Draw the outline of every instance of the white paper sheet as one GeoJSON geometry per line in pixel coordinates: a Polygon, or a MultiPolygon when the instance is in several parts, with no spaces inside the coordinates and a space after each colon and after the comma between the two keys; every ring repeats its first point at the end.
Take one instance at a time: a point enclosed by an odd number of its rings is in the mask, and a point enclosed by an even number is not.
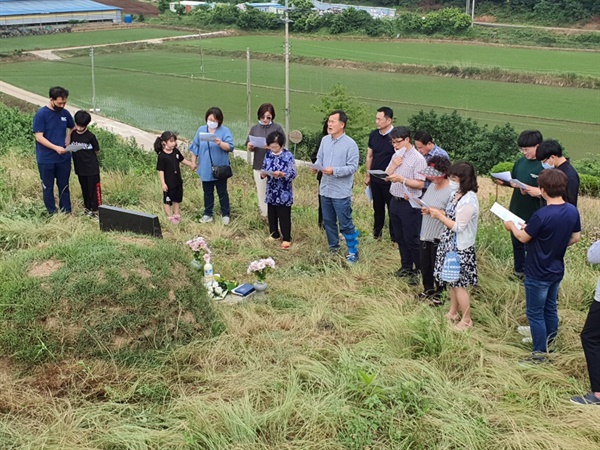
{"type": "Polygon", "coordinates": [[[324,168],[324,166],[314,163],[316,164],[309,164],[308,167],[310,167],[310,168],[318,171],[322,171],[324,168]]]}
{"type": "Polygon", "coordinates": [[[491,175],[495,178],[499,179],[503,181],[511,183],[510,182],[512,178],[511,173],[512,172],[506,171],[505,172],[495,173],[491,173],[491,175]]]}
{"type": "Polygon", "coordinates": [[[217,137],[217,135],[213,133],[201,132],[199,132],[199,140],[202,141],[214,141],[217,137]]]}
{"type": "Polygon", "coordinates": [[[80,144],[74,143],[76,144],[70,144],[64,149],[70,152],[75,152],[79,150],[85,149],[87,148],[87,144],[79,143],[80,144]]]}
{"type": "Polygon", "coordinates": [[[512,221],[516,225],[518,229],[522,229],[525,221],[505,208],[501,205],[495,202],[491,208],[490,211],[500,218],[503,222],[506,221],[512,221]]]}
{"type": "Polygon", "coordinates": [[[419,198],[409,196],[408,198],[410,203],[413,208],[420,209],[425,208],[429,208],[429,205],[428,205],[419,198]]]}
{"type": "Polygon", "coordinates": [[[260,137],[249,135],[249,143],[255,147],[261,148],[265,148],[267,147],[266,138],[264,137],[260,137]]]}
{"type": "Polygon", "coordinates": [[[529,186],[516,179],[510,179],[511,183],[515,184],[519,188],[527,190],[529,187],[529,186]]]}
{"type": "Polygon", "coordinates": [[[367,186],[365,190],[365,194],[367,198],[368,201],[371,202],[373,201],[372,192],[370,186],[367,186]]]}

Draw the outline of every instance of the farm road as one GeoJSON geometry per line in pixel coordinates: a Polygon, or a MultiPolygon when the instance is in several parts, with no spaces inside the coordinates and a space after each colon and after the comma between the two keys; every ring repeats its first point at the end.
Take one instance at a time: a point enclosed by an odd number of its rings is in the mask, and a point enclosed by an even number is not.
{"type": "MultiPolygon", "coordinates": [[[[158,134],[148,132],[118,121],[95,114],[92,114],[92,120],[95,125],[101,128],[127,139],[133,138],[139,146],[148,151],[154,151],[153,144],[158,134]]],[[[49,99],[39,95],[22,89],[10,84],[0,81],[0,91],[6,94],[40,107],[48,105],[49,99]]],[[[248,159],[248,152],[244,150],[235,150],[233,154],[237,157],[248,159]]],[[[67,109],[74,115],[76,111],[81,109],[67,104],[67,109]]]]}
{"type": "MultiPolygon", "coordinates": [[[[199,39],[227,36],[228,32],[224,31],[215,32],[187,35],[148,39],[115,43],[93,45],[93,47],[102,47],[115,46],[127,44],[147,43],[154,44],[161,44],[165,41],[187,39],[199,39]]],[[[90,44],[83,46],[77,46],[44,50],[27,51],[23,53],[30,54],[42,59],[51,60],[59,60],[63,58],[53,53],[57,51],[64,51],[91,48],[90,44]]]]}

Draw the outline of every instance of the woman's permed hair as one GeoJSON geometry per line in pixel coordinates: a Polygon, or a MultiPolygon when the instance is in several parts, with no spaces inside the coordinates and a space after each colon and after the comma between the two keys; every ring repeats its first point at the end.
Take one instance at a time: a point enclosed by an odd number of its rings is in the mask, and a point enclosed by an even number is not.
{"type": "Polygon", "coordinates": [[[454,176],[458,177],[460,181],[459,190],[463,195],[470,191],[477,192],[478,190],[477,175],[474,167],[471,162],[465,161],[458,161],[449,167],[448,172],[447,171],[448,176],[454,176]]]}
{"type": "Polygon", "coordinates": [[[427,164],[440,172],[444,173],[444,177],[447,177],[448,171],[451,165],[450,160],[444,156],[433,156],[427,164]]]}
{"type": "Polygon", "coordinates": [[[205,121],[207,121],[209,116],[212,114],[217,121],[219,127],[222,125],[224,118],[222,110],[218,107],[212,107],[207,110],[207,111],[205,115],[205,121]]]}
{"type": "Polygon", "coordinates": [[[257,114],[259,120],[268,112],[271,114],[272,118],[271,120],[274,120],[276,115],[275,112],[274,106],[270,103],[264,103],[260,105],[258,109],[257,114]]]}
{"type": "Polygon", "coordinates": [[[163,144],[165,143],[173,137],[177,140],[177,138],[176,134],[170,131],[165,131],[158,137],[157,137],[154,143],[154,149],[157,154],[158,154],[163,151],[163,144]]]}
{"type": "Polygon", "coordinates": [[[266,144],[269,145],[273,143],[277,143],[280,147],[284,147],[286,142],[286,138],[284,134],[278,131],[274,131],[269,134],[266,139],[266,144]]]}

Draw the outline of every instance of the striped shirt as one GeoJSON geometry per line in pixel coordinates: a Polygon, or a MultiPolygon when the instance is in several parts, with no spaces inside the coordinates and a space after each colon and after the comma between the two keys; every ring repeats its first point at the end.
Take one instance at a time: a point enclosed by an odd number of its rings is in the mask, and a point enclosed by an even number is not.
{"type": "MultiPolygon", "coordinates": [[[[426,179],[424,175],[420,174],[426,167],[426,162],[424,157],[413,146],[405,152],[402,158],[403,160],[402,164],[393,172],[402,176],[407,179],[411,179],[423,181],[426,179]]],[[[417,189],[406,186],[402,183],[398,182],[391,183],[390,192],[394,197],[403,198],[405,193],[413,197],[421,197],[422,193],[422,189],[417,189]]],[[[392,157],[393,162],[394,157],[392,157]]]]}
{"type": "MultiPolygon", "coordinates": [[[[449,185],[441,189],[436,189],[436,185],[432,183],[421,199],[429,206],[445,211],[451,196],[452,190],[449,185]]],[[[422,216],[422,223],[420,237],[421,241],[427,241],[432,242],[436,239],[440,239],[442,233],[446,226],[439,220],[433,218],[428,214],[422,216]]]]}

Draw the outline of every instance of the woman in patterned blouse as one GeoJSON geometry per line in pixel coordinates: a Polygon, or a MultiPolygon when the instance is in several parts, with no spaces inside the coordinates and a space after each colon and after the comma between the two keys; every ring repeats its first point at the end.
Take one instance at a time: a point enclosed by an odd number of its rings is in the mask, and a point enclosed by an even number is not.
{"type": "Polygon", "coordinates": [[[291,244],[291,207],[293,203],[293,196],[292,183],[296,176],[295,160],[293,155],[284,147],[286,140],[285,136],[282,132],[276,131],[269,134],[266,139],[268,150],[265,156],[261,173],[261,178],[267,178],[266,198],[270,236],[271,239],[282,239],[281,249],[288,249],[291,244]]]}

